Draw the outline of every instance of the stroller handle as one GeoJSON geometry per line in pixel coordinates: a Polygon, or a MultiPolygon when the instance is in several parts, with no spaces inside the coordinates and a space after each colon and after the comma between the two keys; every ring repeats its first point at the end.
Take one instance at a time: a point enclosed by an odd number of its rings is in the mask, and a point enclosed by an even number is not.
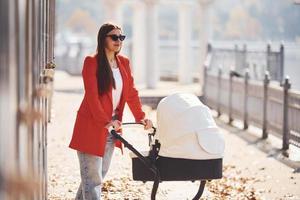
{"type": "Polygon", "coordinates": [[[109,131],[112,135],[114,138],[119,140],[123,143],[125,147],[131,150],[134,154],[138,156],[139,160],[140,158],[142,162],[147,166],[155,173],[157,173],[157,171],[156,166],[147,159],[145,159],[145,157],[140,153],[126,140],[120,135],[116,132],[112,126],[110,126],[108,130],[109,130],[109,131]]]}
{"type": "MultiPolygon", "coordinates": [[[[151,146],[152,142],[153,139],[156,133],[156,129],[157,130],[154,126],[152,126],[153,132],[149,133],[148,134],[148,139],[149,143],[148,141],[148,146],[151,146]]],[[[144,125],[143,123],[139,122],[129,122],[125,123],[122,123],[122,125],[144,125]]],[[[114,130],[114,127],[112,126],[111,125],[108,129],[111,134],[111,131],[114,130]]],[[[115,136],[116,138],[119,136],[115,136]]]]}
{"type": "MultiPolygon", "coordinates": [[[[122,125],[145,125],[141,122],[128,122],[126,123],[122,123],[122,125]]],[[[153,129],[153,136],[154,136],[156,132],[156,128],[154,126],[150,127],[153,129]]]]}

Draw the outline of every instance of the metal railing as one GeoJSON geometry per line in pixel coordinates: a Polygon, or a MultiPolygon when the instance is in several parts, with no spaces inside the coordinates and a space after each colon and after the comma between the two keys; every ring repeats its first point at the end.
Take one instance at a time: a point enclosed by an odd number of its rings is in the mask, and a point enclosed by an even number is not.
{"type": "Polygon", "coordinates": [[[227,114],[229,119],[229,123],[236,119],[243,121],[244,129],[247,129],[249,125],[253,125],[262,129],[262,138],[267,138],[269,133],[282,138],[282,149],[285,150],[289,149],[289,144],[292,144],[300,148],[300,125],[299,121],[300,117],[300,91],[292,90],[289,78],[285,78],[281,85],[281,87],[277,81],[271,81],[270,76],[267,70],[262,81],[250,79],[248,67],[243,74],[242,74],[230,69],[229,73],[224,73],[222,68],[218,68],[217,74],[212,71],[211,65],[216,57],[212,56],[212,51],[208,51],[207,61],[205,65],[203,92],[204,101],[208,106],[217,111],[219,116],[222,114],[227,114]]]}
{"type": "Polygon", "coordinates": [[[269,71],[272,80],[283,81],[284,65],[284,46],[282,43],[278,51],[271,49],[271,45],[267,44],[265,51],[262,50],[252,49],[249,50],[245,43],[241,49],[238,45],[234,45],[234,48],[216,48],[209,44],[208,46],[208,50],[211,54],[212,58],[210,66],[211,71],[217,74],[218,69],[221,65],[223,68],[223,73],[228,74],[232,69],[238,73],[242,74],[247,67],[252,78],[252,79],[259,80],[263,80],[265,71],[269,71]]]}

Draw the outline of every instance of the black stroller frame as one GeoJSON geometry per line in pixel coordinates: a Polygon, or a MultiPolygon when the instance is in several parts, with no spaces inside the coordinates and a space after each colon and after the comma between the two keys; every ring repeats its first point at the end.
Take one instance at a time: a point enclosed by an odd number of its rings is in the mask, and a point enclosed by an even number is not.
{"type": "MultiPolygon", "coordinates": [[[[149,155],[146,157],[136,150],[133,146],[114,130],[110,130],[110,132],[114,138],[122,142],[124,146],[134,153],[137,157],[139,161],[153,173],[154,177],[151,177],[151,173],[145,180],[141,180],[144,182],[149,181],[154,181],[151,193],[151,200],[156,200],[156,195],[160,182],[165,181],[184,181],[189,180],[194,182],[196,180],[200,180],[200,184],[197,193],[193,198],[193,200],[199,200],[202,195],[205,187],[206,181],[210,181],[212,179],[217,179],[222,177],[222,159],[217,159],[213,162],[217,162],[215,167],[214,167],[209,171],[214,170],[218,172],[211,173],[206,177],[202,175],[194,178],[193,177],[185,178],[182,180],[173,177],[172,173],[165,176],[166,177],[161,177],[160,167],[161,165],[158,166],[157,159],[159,158],[158,154],[160,146],[160,144],[157,139],[153,145],[152,142],[154,136],[156,132],[156,128],[152,126],[153,132],[148,133],[149,144],[150,148],[149,155]],[[221,168],[221,173],[220,171],[221,168]]],[[[130,125],[137,124],[144,125],[141,123],[124,123],[121,125],[130,125]]],[[[173,162],[172,159],[164,158],[168,161],[163,162],[173,162]]],[[[203,167],[209,168],[207,161],[203,167]]],[[[167,168],[163,169],[164,175],[167,168]]],[[[187,163],[183,158],[183,163],[187,163]]],[[[140,166],[141,164],[137,165],[140,166]]]]}

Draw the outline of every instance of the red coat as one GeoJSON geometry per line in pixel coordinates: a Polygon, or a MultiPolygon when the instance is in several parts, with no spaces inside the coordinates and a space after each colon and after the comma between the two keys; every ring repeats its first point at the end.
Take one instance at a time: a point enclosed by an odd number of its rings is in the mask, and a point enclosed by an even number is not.
{"type": "MultiPolygon", "coordinates": [[[[74,127],[73,134],[69,147],[76,150],[90,154],[99,156],[103,156],[108,132],[105,126],[111,121],[112,111],[112,90],[101,96],[98,94],[98,90],[96,74],[97,70],[97,61],[95,56],[87,56],[84,61],[82,73],[84,84],[85,92],[83,100],[78,111],[74,127]]],[[[141,109],[142,105],[138,96],[138,92],[135,88],[133,79],[130,68],[129,61],[126,57],[117,54],[117,61],[123,81],[123,88],[121,98],[117,110],[118,120],[122,121],[122,117],[125,103],[127,103],[137,122],[141,121],[145,117],[145,113],[141,109]]],[[[116,141],[116,146],[122,148],[120,141],[116,141]]]]}

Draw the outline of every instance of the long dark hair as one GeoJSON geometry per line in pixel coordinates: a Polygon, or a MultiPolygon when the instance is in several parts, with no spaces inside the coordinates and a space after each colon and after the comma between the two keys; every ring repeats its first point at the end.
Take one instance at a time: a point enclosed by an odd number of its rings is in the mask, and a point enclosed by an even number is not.
{"type": "Polygon", "coordinates": [[[98,67],[97,68],[97,75],[98,91],[100,95],[101,95],[109,91],[111,87],[115,88],[115,82],[114,80],[112,71],[105,53],[105,39],[107,34],[111,31],[115,29],[117,29],[121,30],[121,28],[111,23],[104,23],[100,28],[98,32],[97,43],[97,53],[96,55],[98,67]]]}

